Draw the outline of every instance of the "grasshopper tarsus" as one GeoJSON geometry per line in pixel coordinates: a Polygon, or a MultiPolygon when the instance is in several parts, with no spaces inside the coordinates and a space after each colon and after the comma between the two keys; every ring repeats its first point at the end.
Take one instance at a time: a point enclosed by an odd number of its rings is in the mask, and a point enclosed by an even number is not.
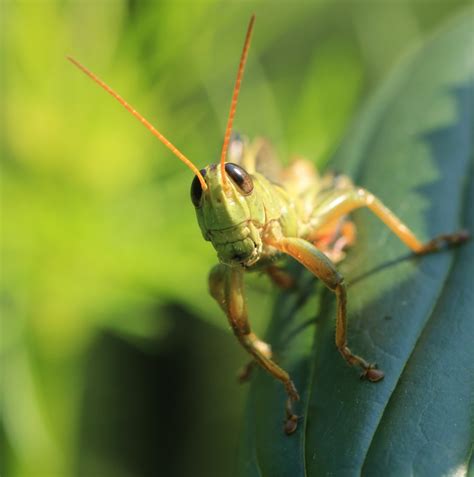
{"type": "Polygon", "coordinates": [[[362,374],[360,376],[361,379],[365,379],[369,381],[374,383],[380,381],[384,378],[385,374],[382,370],[376,368],[376,364],[371,364],[367,369],[363,370],[362,374]]]}
{"type": "Polygon", "coordinates": [[[286,387],[289,396],[286,403],[286,419],[284,425],[284,430],[285,434],[290,435],[296,431],[298,423],[300,417],[296,415],[293,411],[293,403],[300,400],[299,395],[293,382],[289,380],[285,387],[286,387]]]}
{"type": "Polygon", "coordinates": [[[294,433],[296,431],[298,424],[299,417],[293,414],[286,419],[284,426],[284,430],[285,434],[290,435],[294,433]]]}
{"type": "Polygon", "coordinates": [[[465,229],[459,231],[451,234],[442,234],[432,239],[421,247],[422,248],[414,253],[417,255],[422,255],[431,253],[439,251],[445,247],[454,247],[462,244],[471,238],[471,235],[469,231],[465,229]]]}

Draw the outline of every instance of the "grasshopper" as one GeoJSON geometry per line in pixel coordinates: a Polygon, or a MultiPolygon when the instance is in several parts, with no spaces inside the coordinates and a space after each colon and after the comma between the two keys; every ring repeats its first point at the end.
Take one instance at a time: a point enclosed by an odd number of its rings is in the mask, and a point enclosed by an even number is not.
{"type": "Polygon", "coordinates": [[[327,175],[320,178],[310,162],[302,159],[295,161],[285,169],[271,166],[271,173],[265,173],[273,159],[268,144],[263,140],[257,140],[250,144],[232,134],[232,127],[255,19],[252,15],[247,31],[241,56],[219,163],[212,164],[200,170],[141,115],[103,81],[73,58],[68,59],[116,99],[196,174],[191,185],[191,199],[204,240],[211,242],[217,253],[220,263],[211,270],[209,278],[210,293],[225,313],[238,340],[256,362],[284,385],[287,395],[284,431],[289,435],[297,429],[298,418],[293,407],[299,395],[290,375],[272,359],[271,347],[252,332],[249,321],[244,292],[243,273],[257,270],[266,272],[280,286],[291,286],[291,278],[275,264],[275,260],[284,253],[299,262],[318,278],[336,295],[337,305],[335,343],[346,363],[361,369],[362,377],[372,382],[380,381],[385,375],[375,364],[352,352],[348,345],[347,332],[347,299],[345,280],[334,265],[344,257],[344,249],[353,243],[355,238],[355,228],[347,215],[358,208],[367,207],[415,254],[419,255],[437,251],[445,245],[458,244],[468,239],[469,234],[465,231],[439,236],[425,243],[421,242],[409,228],[375,196],[363,188],[353,185],[348,177],[327,175]]]}

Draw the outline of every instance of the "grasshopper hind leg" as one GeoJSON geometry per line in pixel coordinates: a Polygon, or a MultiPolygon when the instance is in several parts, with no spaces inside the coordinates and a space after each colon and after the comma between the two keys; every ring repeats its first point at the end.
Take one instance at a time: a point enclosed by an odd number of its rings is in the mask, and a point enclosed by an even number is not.
{"type": "Polygon", "coordinates": [[[420,255],[438,251],[445,245],[456,245],[463,242],[469,238],[469,233],[463,230],[450,234],[443,234],[425,243],[421,242],[409,228],[389,209],[373,194],[362,188],[351,187],[340,191],[336,191],[320,202],[314,212],[313,217],[313,229],[318,230],[322,227],[326,226],[334,221],[358,208],[367,207],[409,248],[416,254],[420,255]]]}

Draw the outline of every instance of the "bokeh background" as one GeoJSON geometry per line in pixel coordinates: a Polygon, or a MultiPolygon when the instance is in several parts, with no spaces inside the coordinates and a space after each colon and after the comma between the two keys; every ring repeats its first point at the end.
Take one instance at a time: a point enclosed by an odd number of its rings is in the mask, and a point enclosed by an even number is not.
{"type": "MultiPolygon", "coordinates": [[[[306,155],[322,168],[327,164],[356,113],[404,53],[471,3],[463,0],[427,1],[212,2],[208,1],[0,1],[1,69],[0,83],[2,184],[1,256],[1,475],[14,477],[123,476],[232,476],[238,445],[247,387],[236,384],[236,370],[248,360],[230,333],[224,316],[207,293],[207,273],[216,260],[211,246],[202,240],[189,197],[191,173],[113,100],[64,59],[67,54],[75,56],[115,88],[200,167],[218,160],[236,69],[248,20],[256,12],[257,20],[234,129],[253,137],[263,135],[272,141],[284,163],[294,154],[306,155]]],[[[264,277],[250,277],[249,299],[256,330],[265,330],[274,291],[264,277]]]]}

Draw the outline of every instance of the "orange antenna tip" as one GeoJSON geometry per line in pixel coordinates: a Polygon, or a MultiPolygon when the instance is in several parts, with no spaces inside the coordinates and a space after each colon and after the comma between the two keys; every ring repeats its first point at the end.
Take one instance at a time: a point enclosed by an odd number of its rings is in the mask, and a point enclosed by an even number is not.
{"type": "Polygon", "coordinates": [[[203,190],[207,190],[207,185],[202,175],[195,165],[168,140],[148,121],[130,105],[117,93],[98,77],[74,58],[70,56],[66,56],[67,59],[100,86],[108,93],[112,96],[128,111],[134,116],[156,137],[184,163],[191,169],[198,178],[201,184],[203,190]]]}
{"type": "Polygon", "coordinates": [[[250,45],[251,37],[255,20],[255,14],[252,14],[247,31],[241,56],[235,85],[231,102],[230,110],[222,148],[220,164],[221,168],[221,174],[224,186],[226,183],[225,164],[234,118],[236,110],[239,92],[250,45]]]}

